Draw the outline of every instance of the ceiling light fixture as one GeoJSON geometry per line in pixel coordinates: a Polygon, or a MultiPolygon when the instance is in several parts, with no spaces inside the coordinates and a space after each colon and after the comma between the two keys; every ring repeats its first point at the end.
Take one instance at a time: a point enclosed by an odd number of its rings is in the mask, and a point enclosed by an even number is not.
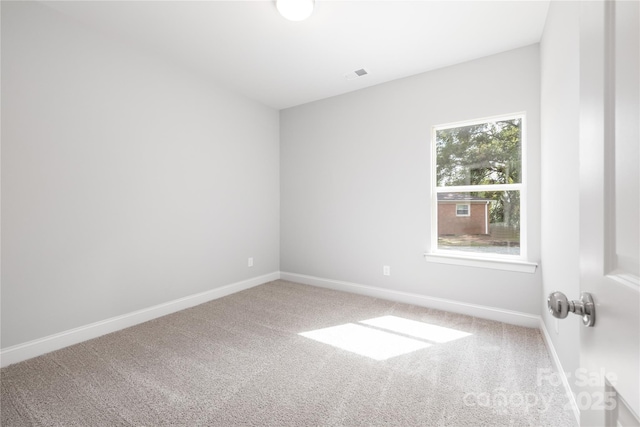
{"type": "Polygon", "coordinates": [[[301,21],[307,19],[313,13],[314,5],[314,0],[276,0],[276,6],[280,14],[285,18],[292,21],[301,21]]]}

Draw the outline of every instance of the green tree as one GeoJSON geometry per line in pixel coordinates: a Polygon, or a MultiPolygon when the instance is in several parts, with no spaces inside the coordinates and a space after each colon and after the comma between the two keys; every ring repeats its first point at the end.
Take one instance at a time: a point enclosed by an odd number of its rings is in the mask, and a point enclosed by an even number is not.
{"type": "MultiPolygon", "coordinates": [[[[521,145],[522,119],[513,119],[439,130],[436,133],[436,173],[437,185],[441,187],[465,185],[483,185],[520,183],[522,178],[521,145]]],[[[474,197],[492,199],[491,216],[491,223],[503,223],[511,227],[519,227],[520,219],[520,191],[485,191],[474,193],[474,197]]]]}

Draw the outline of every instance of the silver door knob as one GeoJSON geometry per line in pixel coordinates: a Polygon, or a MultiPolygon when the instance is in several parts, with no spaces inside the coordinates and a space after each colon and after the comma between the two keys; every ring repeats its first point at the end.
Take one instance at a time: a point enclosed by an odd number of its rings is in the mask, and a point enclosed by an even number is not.
{"type": "Polygon", "coordinates": [[[585,292],[581,293],[580,300],[569,301],[565,295],[561,292],[556,291],[550,294],[547,300],[548,310],[555,318],[563,319],[567,317],[569,312],[571,312],[581,316],[583,325],[589,327],[595,326],[595,305],[591,294],[585,292]]]}

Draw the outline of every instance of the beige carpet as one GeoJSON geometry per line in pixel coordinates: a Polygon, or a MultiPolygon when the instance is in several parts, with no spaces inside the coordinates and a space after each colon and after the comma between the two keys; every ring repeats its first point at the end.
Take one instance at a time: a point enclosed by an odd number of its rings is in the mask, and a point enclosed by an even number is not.
{"type": "Polygon", "coordinates": [[[1,426],[444,426],[575,426],[563,389],[537,379],[538,369],[551,370],[551,364],[539,331],[430,309],[281,281],[276,281],[8,367],[1,370],[1,426]],[[374,339],[370,354],[359,354],[362,336],[374,339]],[[324,342],[340,339],[346,350],[324,342]],[[346,337],[340,334],[355,331],[356,336],[346,337]]]}

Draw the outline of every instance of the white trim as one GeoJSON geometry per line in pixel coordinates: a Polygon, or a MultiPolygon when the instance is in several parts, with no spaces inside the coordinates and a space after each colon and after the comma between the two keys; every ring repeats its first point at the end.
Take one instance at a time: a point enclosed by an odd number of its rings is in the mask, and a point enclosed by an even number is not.
{"type": "MultiPolygon", "coordinates": [[[[630,406],[625,400],[618,392],[613,389],[615,394],[616,400],[616,406],[617,416],[616,423],[617,427],[621,427],[636,426],[640,425],[640,417],[634,413],[630,406]]],[[[611,413],[611,411],[607,411],[607,415],[611,413]]]]}
{"type": "Polygon", "coordinates": [[[439,205],[437,188],[437,159],[436,136],[437,129],[434,125],[431,130],[431,139],[430,143],[431,153],[431,181],[430,185],[431,193],[431,202],[430,206],[431,212],[431,218],[430,237],[431,243],[430,247],[433,249],[438,247],[438,233],[439,205]]]}
{"type": "Polygon", "coordinates": [[[488,201],[485,205],[484,214],[485,232],[485,234],[489,235],[489,215],[488,211],[489,203],[488,201]]]}
{"type": "Polygon", "coordinates": [[[78,343],[129,327],[169,314],[238,292],[281,278],[279,271],[267,274],[213,289],[122,315],[100,321],[13,346],[0,350],[0,366],[3,367],[78,343]]]}
{"type": "Polygon", "coordinates": [[[522,113],[521,132],[521,183],[522,187],[520,190],[520,255],[525,261],[528,257],[528,250],[529,246],[528,233],[530,227],[529,222],[528,208],[529,200],[528,184],[529,180],[529,170],[528,163],[529,159],[528,148],[528,120],[525,112],[522,113]]]}
{"type": "MultiPolygon", "coordinates": [[[[519,183],[514,183],[512,184],[488,184],[449,186],[439,187],[435,187],[435,192],[440,194],[441,193],[472,193],[492,191],[521,191],[525,184],[519,183]]],[[[439,202],[444,201],[448,201],[446,200],[439,200],[439,202]]]]}
{"type": "Polygon", "coordinates": [[[580,424],[580,411],[577,404],[574,393],[572,391],[569,382],[558,355],[556,351],[543,319],[540,316],[540,323],[539,327],[545,344],[550,355],[555,368],[561,380],[571,408],[579,426],[580,424]]]}
{"type": "Polygon", "coordinates": [[[470,126],[482,124],[494,121],[514,119],[526,115],[526,111],[523,111],[510,114],[503,114],[490,116],[468,120],[457,121],[433,126],[434,130],[439,130],[455,128],[466,126],[470,126]]]}
{"type": "MultiPolygon", "coordinates": [[[[437,193],[456,192],[501,191],[520,191],[520,257],[523,263],[527,259],[528,253],[528,162],[528,140],[527,111],[513,113],[448,123],[432,126],[431,133],[431,226],[430,230],[431,238],[431,251],[437,251],[438,245],[438,202],[437,193]],[[508,184],[474,185],[451,186],[437,187],[437,163],[436,132],[441,130],[492,122],[513,119],[521,119],[521,154],[521,183],[508,184]]],[[[464,266],[478,263],[471,261],[464,266]]]]}
{"type": "Polygon", "coordinates": [[[430,308],[508,323],[520,326],[539,328],[539,316],[531,314],[498,308],[467,303],[417,294],[340,281],[293,273],[281,272],[281,279],[309,285],[358,294],[430,308]]]}
{"type": "Polygon", "coordinates": [[[482,268],[510,271],[533,274],[536,271],[538,264],[533,262],[523,261],[518,259],[510,260],[505,256],[498,258],[479,257],[464,253],[458,252],[454,254],[430,253],[424,253],[425,260],[428,262],[453,265],[458,265],[482,268]]]}

